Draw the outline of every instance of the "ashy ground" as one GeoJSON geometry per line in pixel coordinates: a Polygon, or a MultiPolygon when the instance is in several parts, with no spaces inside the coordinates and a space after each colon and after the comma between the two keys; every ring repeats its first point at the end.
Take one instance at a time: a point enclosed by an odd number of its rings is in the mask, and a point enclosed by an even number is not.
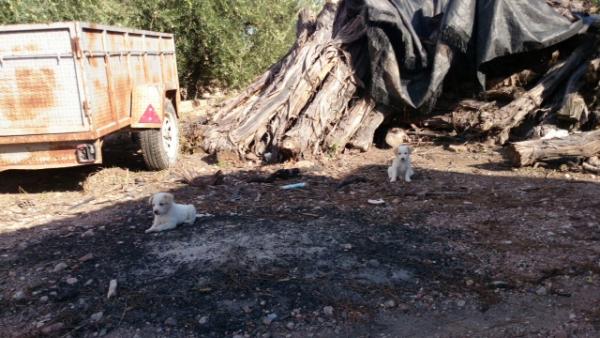
{"type": "Polygon", "coordinates": [[[417,144],[413,159],[417,174],[412,183],[388,184],[385,171],[392,151],[379,149],[315,161],[270,166],[214,164],[204,155],[187,155],[175,169],[157,173],[114,167],[98,167],[0,173],[0,335],[20,337],[54,336],[69,337],[433,337],[592,337],[600,335],[600,182],[597,176],[549,169],[511,169],[497,150],[470,145],[447,151],[443,145],[417,144]],[[147,198],[156,191],[171,191],[179,202],[194,203],[199,211],[213,216],[200,218],[194,225],[159,234],[144,234],[152,219],[147,198]],[[302,167],[301,176],[266,183],[252,182],[281,168],[302,167]],[[118,281],[117,296],[107,300],[109,281],[118,281]],[[283,184],[306,182],[304,189],[281,190],[283,184]],[[221,169],[224,179],[213,176],[221,169]],[[382,198],[383,204],[368,203],[382,198]]]}

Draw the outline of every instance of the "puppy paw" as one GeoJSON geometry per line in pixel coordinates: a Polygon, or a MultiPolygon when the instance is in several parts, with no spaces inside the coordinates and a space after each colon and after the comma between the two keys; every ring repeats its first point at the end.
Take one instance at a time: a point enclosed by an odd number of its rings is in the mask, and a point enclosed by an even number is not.
{"type": "Polygon", "coordinates": [[[145,233],[151,233],[157,231],[155,230],[156,229],[150,228],[146,230],[145,229],[145,233]]]}

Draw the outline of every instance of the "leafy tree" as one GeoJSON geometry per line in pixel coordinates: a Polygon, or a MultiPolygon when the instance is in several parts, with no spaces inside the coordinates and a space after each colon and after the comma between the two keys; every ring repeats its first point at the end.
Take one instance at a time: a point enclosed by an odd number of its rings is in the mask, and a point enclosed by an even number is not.
{"type": "Polygon", "coordinates": [[[181,84],[193,91],[196,83],[205,84],[216,81],[221,85],[236,87],[242,87],[282,56],[292,44],[295,36],[296,13],[304,6],[319,6],[323,0],[119,0],[0,0],[0,24],[23,23],[39,23],[76,20],[174,33],[176,37],[177,58],[181,84]]]}

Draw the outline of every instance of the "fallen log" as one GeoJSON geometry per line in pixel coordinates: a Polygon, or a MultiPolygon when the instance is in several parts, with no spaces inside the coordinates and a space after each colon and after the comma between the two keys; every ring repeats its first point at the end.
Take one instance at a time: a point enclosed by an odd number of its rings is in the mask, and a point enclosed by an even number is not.
{"type": "Polygon", "coordinates": [[[513,164],[521,167],[535,164],[535,162],[557,160],[562,158],[575,157],[590,157],[600,153],[600,129],[595,131],[585,132],[577,134],[572,134],[566,137],[562,138],[530,140],[511,144],[509,148],[509,156],[513,164]]]}
{"type": "Polygon", "coordinates": [[[600,174],[600,167],[592,165],[588,163],[584,162],[582,165],[584,170],[586,171],[597,175],[600,174]]]}
{"type": "Polygon", "coordinates": [[[588,70],[589,64],[582,64],[571,76],[567,83],[564,96],[561,104],[561,108],[557,111],[556,115],[558,119],[564,120],[580,126],[586,123],[590,114],[584,99],[578,92],[585,83],[584,75],[588,70]]]}
{"type": "Polygon", "coordinates": [[[520,97],[482,120],[480,127],[482,131],[491,133],[496,136],[496,140],[498,144],[504,144],[508,140],[511,129],[518,125],[530,114],[539,108],[545,99],[552,95],[559,85],[580,66],[583,62],[594,50],[592,43],[589,41],[576,48],[573,52],[566,60],[554,66],[535,86],[520,97]]]}

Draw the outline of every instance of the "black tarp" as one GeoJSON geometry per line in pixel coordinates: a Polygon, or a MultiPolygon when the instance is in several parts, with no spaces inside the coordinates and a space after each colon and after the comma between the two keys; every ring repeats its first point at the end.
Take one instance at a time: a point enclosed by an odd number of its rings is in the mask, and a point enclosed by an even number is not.
{"type": "Polygon", "coordinates": [[[481,65],[498,57],[540,49],[556,44],[588,29],[583,19],[572,22],[558,13],[543,0],[349,0],[354,9],[362,12],[367,21],[367,43],[371,68],[370,93],[379,104],[395,107],[404,105],[429,110],[441,91],[442,85],[452,63],[453,55],[460,54],[468,58],[473,73],[464,76],[477,77],[481,86],[485,85],[485,75],[479,71],[481,65]]]}

